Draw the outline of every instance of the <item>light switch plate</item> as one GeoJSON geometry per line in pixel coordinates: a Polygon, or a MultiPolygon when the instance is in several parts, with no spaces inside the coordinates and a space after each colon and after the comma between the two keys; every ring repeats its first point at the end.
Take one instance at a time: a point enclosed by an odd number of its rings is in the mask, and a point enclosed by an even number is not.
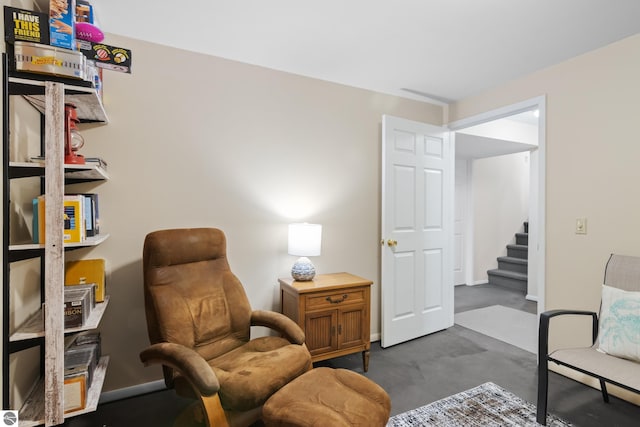
{"type": "Polygon", "coordinates": [[[576,218],[576,222],[575,231],[576,234],[587,234],[587,219],[585,218],[576,218]]]}

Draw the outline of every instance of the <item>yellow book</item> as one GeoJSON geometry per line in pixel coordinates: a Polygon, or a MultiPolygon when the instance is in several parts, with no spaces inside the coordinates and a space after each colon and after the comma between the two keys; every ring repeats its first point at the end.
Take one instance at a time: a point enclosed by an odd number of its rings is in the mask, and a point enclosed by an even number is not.
{"type": "Polygon", "coordinates": [[[106,292],[105,259],[85,259],[87,260],[69,261],[65,263],[65,285],[89,284],[96,283],[95,296],[95,302],[102,302],[105,300],[106,292]]]}
{"type": "Polygon", "coordinates": [[[83,214],[83,209],[84,205],[82,197],[80,196],[65,195],[63,203],[64,213],[64,243],[77,243],[82,242],[85,238],[85,225],[83,214]]]}

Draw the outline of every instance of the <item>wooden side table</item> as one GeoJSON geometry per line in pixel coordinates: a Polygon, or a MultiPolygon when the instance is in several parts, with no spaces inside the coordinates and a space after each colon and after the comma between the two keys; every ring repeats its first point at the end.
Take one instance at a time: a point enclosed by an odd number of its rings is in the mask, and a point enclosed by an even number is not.
{"type": "Polygon", "coordinates": [[[312,281],[296,281],[291,278],[280,278],[281,306],[282,313],[296,322],[305,332],[307,346],[311,354],[313,362],[350,354],[357,352],[362,352],[364,371],[368,371],[370,351],[370,289],[372,281],[347,273],[335,273],[331,274],[316,275],[312,281]]]}

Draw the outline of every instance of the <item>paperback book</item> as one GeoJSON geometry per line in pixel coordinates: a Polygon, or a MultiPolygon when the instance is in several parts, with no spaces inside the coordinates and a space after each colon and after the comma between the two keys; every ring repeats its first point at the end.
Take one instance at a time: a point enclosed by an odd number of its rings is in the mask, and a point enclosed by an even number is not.
{"type": "Polygon", "coordinates": [[[84,215],[84,200],[82,196],[74,195],[65,195],[63,203],[64,209],[64,243],[78,243],[84,241],[86,237],[86,233],[84,215]]]}
{"type": "MultiPolygon", "coordinates": [[[[64,243],[79,243],[85,241],[87,237],[93,237],[99,235],[99,221],[98,194],[94,193],[86,193],[82,194],[70,194],[64,196],[62,218],[64,226],[64,243]]],[[[32,235],[34,243],[45,244],[46,206],[45,196],[42,195],[32,200],[33,210],[32,235]]]]}

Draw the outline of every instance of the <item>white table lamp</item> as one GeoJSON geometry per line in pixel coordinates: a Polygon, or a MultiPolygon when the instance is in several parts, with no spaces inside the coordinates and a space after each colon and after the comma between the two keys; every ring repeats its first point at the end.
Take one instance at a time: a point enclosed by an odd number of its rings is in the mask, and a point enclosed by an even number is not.
{"type": "Polygon", "coordinates": [[[322,225],[318,224],[300,223],[294,223],[288,225],[288,254],[301,257],[294,263],[291,272],[292,277],[298,281],[307,281],[312,280],[315,275],[315,268],[307,256],[319,256],[321,253],[321,243],[322,225]]]}

